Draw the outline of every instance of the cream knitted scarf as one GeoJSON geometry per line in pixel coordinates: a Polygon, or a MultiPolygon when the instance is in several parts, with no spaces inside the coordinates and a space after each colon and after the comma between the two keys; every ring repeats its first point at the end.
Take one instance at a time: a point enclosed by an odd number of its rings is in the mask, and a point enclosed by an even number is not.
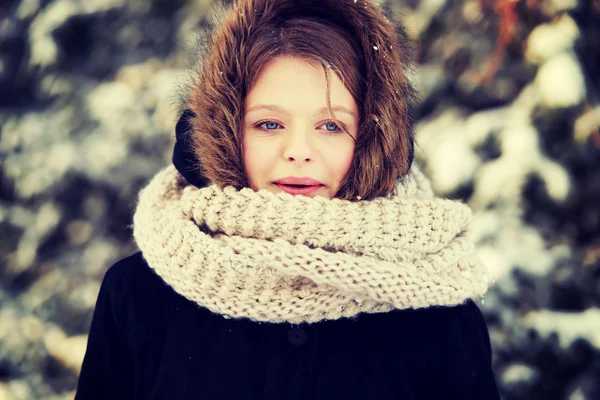
{"type": "Polygon", "coordinates": [[[316,198],[229,187],[221,189],[213,185],[200,189],[188,183],[172,165],[157,174],[141,192],[134,218],[134,237],[149,266],[178,293],[202,306],[227,317],[246,317],[256,321],[300,323],[351,317],[363,312],[374,313],[400,309],[459,304],[471,297],[483,295],[487,288],[486,270],[473,254],[473,245],[464,237],[472,214],[467,206],[458,202],[434,197],[428,182],[415,166],[404,179],[399,180],[392,194],[369,201],[316,198]]]}

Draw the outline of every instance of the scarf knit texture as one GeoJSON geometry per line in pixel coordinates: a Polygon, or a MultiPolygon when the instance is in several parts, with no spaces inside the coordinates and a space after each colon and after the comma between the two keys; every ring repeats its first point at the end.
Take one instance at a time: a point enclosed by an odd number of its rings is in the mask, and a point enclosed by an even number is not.
{"type": "Polygon", "coordinates": [[[473,245],[466,236],[471,214],[469,207],[461,202],[435,197],[425,177],[414,164],[410,173],[398,181],[391,195],[370,200],[353,201],[320,197],[313,198],[246,188],[238,190],[232,187],[219,188],[213,184],[199,189],[187,182],[172,165],[161,170],[140,193],[134,217],[134,238],[149,266],[180,295],[226,318],[248,318],[255,321],[279,323],[308,323],[356,316],[360,313],[376,313],[394,310],[458,305],[470,298],[483,296],[487,289],[487,270],[475,256],[473,245]]]}

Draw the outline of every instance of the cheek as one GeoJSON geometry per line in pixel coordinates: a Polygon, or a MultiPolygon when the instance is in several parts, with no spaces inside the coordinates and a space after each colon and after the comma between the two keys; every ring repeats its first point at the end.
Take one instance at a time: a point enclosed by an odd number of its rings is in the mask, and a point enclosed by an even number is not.
{"type": "Polygon", "coordinates": [[[259,151],[257,146],[251,141],[244,139],[244,168],[250,184],[250,186],[256,189],[256,185],[260,182],[262,173],[265,169],[265,159],[261,155],[259,151]]]}
{"type": "Polygon", "coordinates": [[[252,156],[254,153],[249,145],[248,140],[244,139],[243,147],[244,151],[243,161],[244,163],[244,168],[247,176],[250,182],[252,182],[255,168],[254,161],[252,156]]]}
{"type": "Polygon", "coordinates": [[[345,143],[344,145],[337,146],[331,150],[330,154],[328,158],[331,162],[330,164],[332,169],[336,176],[336,178],[340,180],[344,178],[348,172],[351,166],[353,160],[354,152],[354,142],[349,143],[345,143]]]}

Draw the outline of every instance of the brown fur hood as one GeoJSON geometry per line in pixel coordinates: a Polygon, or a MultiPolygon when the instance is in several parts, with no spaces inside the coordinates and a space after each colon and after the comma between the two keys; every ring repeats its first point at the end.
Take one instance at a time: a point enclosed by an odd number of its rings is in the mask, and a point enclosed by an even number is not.
{"type": "MultiPolygon", "coordinates": [[[[408,172],[413,158],[413,136],[410,103],[414,96],[414,91],[406,76],[411,66],[409,59],[409,43],[402,27],[389,21],[390,12],[370,0],[237,0],[230,6],[224,6],[220,25],[213,29],[202,49],[184,104],[185,111],[177,127],[177,143],[173,160],[177,168],[196,186],[203,186],[209,182],[221,186],[248,187],[243,163],[241,134],[243,119],[243,108],[246,86],[246,56],[253,33],[260,25],[306,15],[323,17],[350,30],[356,41],[360,44],[365,62],[365,96],[374,100],[366,103],[361,110],[361,120],[355,153],[364,157],[356,156],[349,172],[349,180],[356,182],[370,182],[374,186],[387,181],[393,185],[398,178],[408,172]],[[376,167],[368,168],[363,160],[368,160],[376,167]]],[[[351,193],[350,198],[357,196],[370,197],[368,193],[351,193]]],[[[372,191],[376,196],[391,188],[372,191]]]]}

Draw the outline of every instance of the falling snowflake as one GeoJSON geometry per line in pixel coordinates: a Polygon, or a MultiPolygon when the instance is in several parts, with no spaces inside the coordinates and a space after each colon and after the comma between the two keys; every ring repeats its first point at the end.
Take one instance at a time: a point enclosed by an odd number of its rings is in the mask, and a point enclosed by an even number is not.
{"type": "Polygon", "coordinates": [[[377,52],[378,48],[377,46],[373,46],[374,50],[376,50],[377,52]]]}

